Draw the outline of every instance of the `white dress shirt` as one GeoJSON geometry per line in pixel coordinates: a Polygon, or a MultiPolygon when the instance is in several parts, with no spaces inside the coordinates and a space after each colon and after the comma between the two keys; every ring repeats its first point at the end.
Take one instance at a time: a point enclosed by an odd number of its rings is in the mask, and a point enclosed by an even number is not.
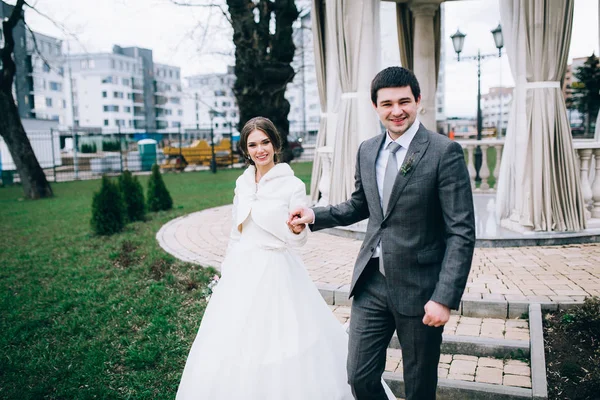
{"type": "MultiPolygon", "coordinates": [[[[392,140],[387,131],[386,134],[386,138],[382,147],[379,151],[376,163],[376,177],[380,202],[380,205],[383,209],[383,186],[388,160],[390,153],[388,147],[392,140]]],[[[398,168],[401,167],[407,154],[408,149],[419,128],[420,124],[419,120],[417,118],[408,130],[397,139],[395,141],[400,147],[395,154],[398,168]]],[[[372,257],[379,257],[381,252],[380,248],[380,244],[378,244],[374,252],[372,257]]],[[[384,215],[386,210],[383,210],[384,215]]]]}

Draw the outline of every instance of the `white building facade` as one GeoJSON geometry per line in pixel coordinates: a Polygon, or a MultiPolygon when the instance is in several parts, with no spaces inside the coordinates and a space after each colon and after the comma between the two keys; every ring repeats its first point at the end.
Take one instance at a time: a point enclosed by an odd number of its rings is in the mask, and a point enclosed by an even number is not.
{"type": "Polygon", "coordinates": [[[510,108],[513,96],[513,87],[491,87],[488,93],[481,95],[482,123],[484,128],[495,128],[497,132],[497,137],[504,137],[508,123],[510,108]]]}
{"type": "Polygon", "coordinates": [[[214,134],[227,137],[233,132],[237,132],[237,124],[239,120],[239,109],[232,89],[235,82],[235,76],[231,65],[226,73],[203,74],[186,77],[186,85],[183,92],[184,128],[192,130],[203,130],[206,134],[212,124],[214,134]]]}
{"type": "Polygon", "coordinates": [[[66,121],[66,111],[67,105],[64,88],[64,56],[62,52],[62,41],[52,37],[38,33],[27,32],[26,36],[28,63],[30,63],[30,71],[29,84],[31,108],[36,119],[44,119],[56,121],[63,127],[66,121]]]}
{"type": "Polygon", "coordinates": [[[132,56],[116,50],[112,53],[82,54],[69,56],[65,73],[72,78],[66,80],[68,118],[67,125],[82,128],[101,129],[104,133],[123,132],[155,132],[178,130],[183,121],[183,108],[181,102],[181,89],[180,68],[163,64],[150,64],[150,74],[141,56],[132,56]]]}

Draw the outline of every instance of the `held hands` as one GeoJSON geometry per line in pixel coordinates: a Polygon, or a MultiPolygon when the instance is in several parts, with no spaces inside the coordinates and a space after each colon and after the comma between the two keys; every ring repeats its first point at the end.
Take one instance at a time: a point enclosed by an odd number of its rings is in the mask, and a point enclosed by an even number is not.
{"type": "Polygon", "coordinates": [[[450,315],[450,311],[449,307],[431,300],[426,303],[424,307],[425,311],[425,315],[423,318],[423,323],[428,326],[439,327],[444,325],[448,322],[450,315]]]}
{"type": "Polygon", "coordinates": [[[288,219],[286,222],[289,228],[293,233],[298,234],[302,232],[306,228],[306,224],[314,222],[314,214],[312,210],[308,208],[304,207],[297,207],[290,212],[288,219]]]}

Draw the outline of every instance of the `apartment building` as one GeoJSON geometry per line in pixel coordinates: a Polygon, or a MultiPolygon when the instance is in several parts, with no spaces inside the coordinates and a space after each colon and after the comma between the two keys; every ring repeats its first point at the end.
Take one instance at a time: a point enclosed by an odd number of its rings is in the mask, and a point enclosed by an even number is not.
{"type": "Polygon", "coordinates": [[[508,121],[513,94],[513,87],[491,87],[488,93],[481,95],[482,122],[483,128],[497,128],[500,132],[499,137],[504,136],[508,123],[508,121]]]}
{"type": "Polygon", "coordinates": [[[115,45],[112,53],[80,54],[71,55],[67,59],[66,74],[71,77],[67,80],[68,104],[68,125],[90,129],[99,128],[104,132],[126,131],[145,132],[178,130],[183,121],[183,112],[181,102],[181,83],[180,68],[163,64],[157,64],[153,62],[151,50],[134,47],[124,48],[115,45]]]}
{"type": "Polygon", "coordinates": [[[237,131],[237,126],[239,119],[239,111],[233,91],[233,86],[235,82],[235,78],[233,66],[229,66],[226,73],[219,73],[203,74],[186,77],[186,84],[182,101],[184,109],[184,124],[187,129],[208,131],[212,123],[214,135],[227,136],[233,131],[237,131]]]}

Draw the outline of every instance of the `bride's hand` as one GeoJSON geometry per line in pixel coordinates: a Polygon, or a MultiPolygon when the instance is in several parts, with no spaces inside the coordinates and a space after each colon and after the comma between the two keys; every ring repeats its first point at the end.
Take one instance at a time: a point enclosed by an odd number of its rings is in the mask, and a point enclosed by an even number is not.
{"type": "Polygon", "coordinates": [[[305,207],[297,207],[290,212],[288,220],[288,223],[293,226],[309,224],[314,223],[315,216],[313,211],[309,208],[305,207]]]}
{"type": "Polygon", "coordinates": [[[286,223],[291,231],[296,234],[300,234],[305,228],[307,224],[301,224],[295,225],[294,222],[295,221],[299,219],[299,215],[290,213],[290,215],[286,223]]]}

